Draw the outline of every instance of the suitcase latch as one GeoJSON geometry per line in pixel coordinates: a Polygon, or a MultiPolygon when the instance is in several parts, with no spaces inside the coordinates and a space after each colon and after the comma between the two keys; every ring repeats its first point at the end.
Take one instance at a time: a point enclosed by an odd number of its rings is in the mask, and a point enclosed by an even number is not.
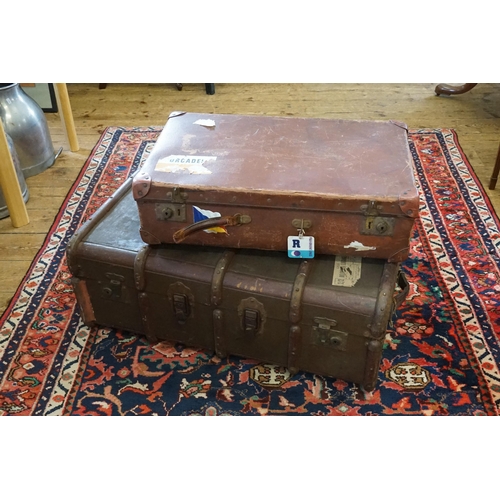
{"type": "Polygon", "coordinates": [[[178,322],[181,324],[185,323],[190,314],[190,310],[189,301],[188,297],[184,294],[174,293],[172,297],[172,300],[174,311],[175,316],[178,322]]]}
{"type": "Polygon", "coordinates": [[[316,324],[313,327],[315,334],[313,343],[317,346],[322,346],[344,351],[347,349],[347,334],[348,333],[333,329],[338,324],[335,320],[327,318],[317,317],[313,319],[316,324]]]}
{"type": "Polygon", "coordinates": [[[170,283],[167,293],[168,299],[171,305],[175,317],[178,323],[182,325],[185,324],[188,318],[194,318],[194,309],[195,305],[194,296],[189,287],[188,287],[181,282],[170,283]]]}
{"type": "Polygon", "coordinates": [[[124,276],[112,273],[104,273],[108,281],[103,283],[101,282],[102,287],[101,290],[101,297],[105,299],[121,301],[122,302],[128,302],[128,295],[124,286],[123,285],[124,280],[125,280],[124,276]]]}
{"type": "Polygon", "coordinates": [[[255,334],[259,330],[260,324],[260,316],[259,311],[251,309],[245,309],[243,315],[243,327],[246,333],[255,334]]]}
{"type": "Polygon", "coordinates": [[[241,301],[238,307],[238,314],[240,318],[240,327],[243,331],[245,335],[256,335],[262,333],[264,329],[264,325],[267,318],[267,315],[265,311],[264,305],[254,298],[250,297],[241,301]]]}

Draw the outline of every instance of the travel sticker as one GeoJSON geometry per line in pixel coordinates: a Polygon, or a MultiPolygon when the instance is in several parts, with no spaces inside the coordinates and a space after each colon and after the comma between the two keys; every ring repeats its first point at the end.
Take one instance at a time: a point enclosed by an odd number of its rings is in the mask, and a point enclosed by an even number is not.
{"type": "Polygon", "coordinates": [[[210,161],[214,161],[218,158],[214,156],[175,155],[170,155],[170,156],[162,158],[156,164],[155,170],[165,172],[197,174],[209,174],[213,173],[203,164],[210,161]]]}
{"type": "MultiPolygon", "coordinates": [[[[194,223],[202,221],[210,218],[214,218],[221,217],[221,214],[218,212],[214,212],[206,209],[202,209],[198,207],[193,205],[193,221],[194,223]]],[[[204,230],[205,232],[210,233],[219,233],[228,234],[225,228],[221,227],[216,227],[204,230]]]]}

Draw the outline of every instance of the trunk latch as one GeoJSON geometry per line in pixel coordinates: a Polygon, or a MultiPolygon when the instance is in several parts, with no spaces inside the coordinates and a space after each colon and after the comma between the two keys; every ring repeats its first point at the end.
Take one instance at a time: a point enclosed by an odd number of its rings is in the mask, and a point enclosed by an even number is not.
{"type": "Polygon", "coordinates": [[[313,327],[315,334],[313,343],[318,346],[322,346],[336,349],[337,350],[345,351],[347,347],[347,334],[348,333],[333,329],[337,324],[336,320],[321,317],[314,318],[315,325],[313,327]]]}
{"type": "Polygon", "coordinates": [[[172,299],[175,316],[179,324],[184,324],[190,315],[190,310],[189,301],[188,297],[184,294],[174,293],[172,299]]]}

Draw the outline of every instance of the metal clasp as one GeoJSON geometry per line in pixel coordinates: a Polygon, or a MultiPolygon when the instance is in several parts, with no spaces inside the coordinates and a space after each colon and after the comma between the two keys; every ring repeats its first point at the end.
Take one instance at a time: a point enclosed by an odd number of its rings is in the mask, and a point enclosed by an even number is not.
{"type": "Polygon", "coordinates": [[[336,320],[320,317],[316,317],[313,321],[317,324],[312,328],[316,334],[313,343],[318,346],[323,346],[343,351],[347,349],[347,334],[348,333],[333,329],[337,324],[336,320]]]}

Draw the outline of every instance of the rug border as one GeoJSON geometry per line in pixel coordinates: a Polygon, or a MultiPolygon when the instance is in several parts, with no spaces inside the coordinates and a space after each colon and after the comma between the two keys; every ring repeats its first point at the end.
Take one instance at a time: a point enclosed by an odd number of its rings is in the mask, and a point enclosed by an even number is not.
{"type": "Polygon", "coordinates": [[[488,192],[481,182],[470,162],[460,143],[457,131],[454,129],[448,129],[453,135],[454,142],[468,167],[475,182],[482,193],[489,210],[490,210],[494,217],[496,224],[500,226],[500,215],[496,213],[495,209],[491,202],[488,192]]]}
{"type": "Polygon", "coordinates": [[[25,273],[14,294],[10,300],[4,312],[0,317],[0,325],[10,313],[16,301],[19,297],[29,276],[30,276],[40,256],[43,254],[45,247],[49,240],[52,232],[56,227],[62,216],[61,209],[69,200],[81,181],[88,165],[101,143],[107,132],[111,129],[120,129],[124,127],[109,126],[104,129],[99,138],[81,167],[78,176],[72,184],[66,195],[61,203],[40,247],[33,258],[29,267],[25,273]]]}

